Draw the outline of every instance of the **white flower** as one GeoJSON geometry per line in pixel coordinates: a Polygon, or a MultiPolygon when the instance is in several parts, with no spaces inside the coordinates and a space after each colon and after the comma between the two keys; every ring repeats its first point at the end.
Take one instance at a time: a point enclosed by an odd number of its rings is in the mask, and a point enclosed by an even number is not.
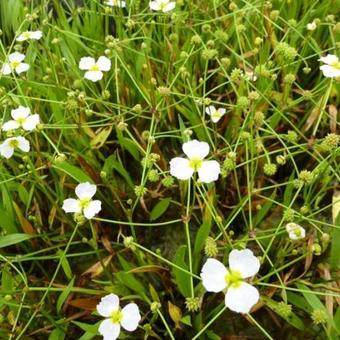
{"type": "Polygon", "coordinates": [[[297,224],[292,222],[293,223],[289,223],[286,225],[286,229],[289,235],[289,238],[292,240],[298,240],[304,238],[306,233],[305,234],[305,229],[301,226],[297,224]]]}
{"type": "Polygon", "coordinates": [[[307,30],[314,31],[317,27],[317,25],[314,19],[311,23],[309,23],[306,25],[307,29],[307,30]]]}
{"type": "Polygon", "coordinates": [[[260,263],[251,250],[247,249],[243,250],[232,250],[229,255],[229,268],[227,268],[219,261],[210,257],[204,265],[201,272],[202,284],[208,292],[220,292],[226,289],[225,304],[230,310],[240,313],[248,313],[251,309],[259,300],[259,293],[257,289],[244,280],[253,276],[259,271],[260,263]]]}
{"type": "Polygon", "coordinates": [[[257,77],[254,71],[250,70],[246,71],[245,71],[244,75],[244,79],[246,79],[246,80],[255,82],[257,79],[257,77]]]}
{"type": "Polygon", "coordinates": [[[209,145],[205,142],[200,142],[196,140],[183,143],[182,150],[189,159],[178,157],[171,159],[170,164],[170,174],[175,177],[181,180],[186,180],[190,178],[196,170],[198,172],[199,180],[205,183],[209,183],[217,180],[220,172],[220,166],[218,162],[213,160],[211,161],[205,161],[204,158],[208,155],[209,151],[209,145]]]}
{"type": "Polygon", "coordinates": [[[18,108],[11,111],[11,115],[13,119],[3,124],[2,129],[3,131],[7,131],[17,129],[21,127],[26,131],[30,131],[34,130],[39,123],[40,119],[38,114],[35,114],[31,115],[30,113],[30,109],[26,107],[20,106],[18,108]]]}
{"type": "Polygon", "coordinates": [[[101,211],[101,201],[97,200],[90,200],[95,195],[96,191],[96,185],[91,184],[88,182],[78,184],[75,190],[76,195],[80,199],[73,199],[71,198],[64,200],[62,208],[66,213],[82,213],[88,219],[93,218],[97,213],[101,211]]]}
{"type": "Polygon", "coordinates": [[[18,148],[19,149],[24,152],[28,152],[30,150],[30,146],[29,142],[25,137],[19,136],[20,137],[15,137],[7,138],[0,146],[0,155],[8,159],[11,158],[14,153],[14,150],[18,148]]]}
{"type": "Polygon", "coordinates": [[[208,106],[205,111],[206,113],[207,114],[211,116],[211,118],[212,122],[217,123],[226,112],[226,109],[222,108],[216,109],[214,106],[210,105],[212,106],[208,106]]]}
{"type": "Polygon", "coordinates": [[[172,2],[169,0],[156,0],[154,1],[150,1],[149,4],[150,9],[154,11],[162,11],[163,13],[168,12],[174,9],[176,5],[176,2],[172,2]]]}
{"type": "Polygon", "coordinates": [[[42,32],[40,31],[26,31],[22,33],[15,39],[20,42],[28,40],[37,40],[41,39],[42,35],[42,32]]]}
{"type": "Polygon", "coordinates": [[[122,8],[125,8],[126,7],[126,3],[125,1],[117,0],[107,0],[105,3],[105,5],[110,6],[114,6],[122,8]]]}
{"type": "Polygon", "coordinates": [[[102,321],[99,327],[99,333],[103,336],[104,340],[113,340],[117,339],[120,333],[120,327],[130,332],[136,330],[141,319],[138,306],[134,303],[128,303],[125,307],[121,309],[119,305],[119,299],[117,295],[113,294],[110,294],[103,297],[100,302],[97,306],[97,310],[100,315],[106,318],[104,321],[102,321]]]}
{"type": "Polygon", "coordinates": [[[103,75],[103,71],[109,71],[111,67],[111,62],[107,57],[103,56],[102,56],[98,59],[97,63],[94,58],[90,57],[82,57],[79,63],[79,68],[82,70],[87,70],[87,71],[84,76],[85,78],[95,82],[102,79],[103,75]]]}
{"type": "Polygon", "coordinates": [[[335,77],[340,77],[340,62],[337,56],[329,54],[327,56],[323,57],[322,57],[318,60],[326,64],[321,66],[320,69],[325,77],[332,77],[337,78],[335,77]]]}
{"type": "Polygon", "coordinates": [[[29,64],[21,62],[25,59],[25,55],[18,52],[14,52],[8,56],[8,63],[4,63],[2,67],[1,72],[5,75],[7,75],[14,71],[18,74],[25,72],[30,68],[29,64]]]}

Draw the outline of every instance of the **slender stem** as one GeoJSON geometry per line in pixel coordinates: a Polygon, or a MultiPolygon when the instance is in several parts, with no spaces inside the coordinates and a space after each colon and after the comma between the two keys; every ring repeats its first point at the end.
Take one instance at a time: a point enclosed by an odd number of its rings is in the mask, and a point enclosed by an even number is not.
{"type": "MultiPolygon", "coordinates": [[[[188,181],[187,198],[186,212],[185,225],[185,229],[187,242],[188,254],[189,266],[189,270],[191,274],[193,273],[192,264],[191,242],[190,236],[189,217],[190,212],[191,192],[191,180],[189,179],[188,181]]],[[[194,276],[190,275],[190,281],[191,297],[194,297],[194,290],[193,277],[194,276]]]]}
{"type": "Polygon", "coordinates": [[[194,340],[196,339],[206,331],[219,317],[226,309],[228,307],[224,306],[208,323],[191,339],[194,340]]]}

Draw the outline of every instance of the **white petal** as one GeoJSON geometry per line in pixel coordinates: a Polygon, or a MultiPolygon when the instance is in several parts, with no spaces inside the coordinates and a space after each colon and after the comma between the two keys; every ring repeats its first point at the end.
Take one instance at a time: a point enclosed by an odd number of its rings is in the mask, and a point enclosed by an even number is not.
{"type": "Polygon", "coordinates": [[[180,157],[176,157],[170,160],[170,174],[175,177],[181,180],[186,180],[192,177],[193,173],[194,173],[194,169],[189,166],[189,160],[180,157]]]}
{"type": "Polygon", "coordinates": [[[8,60],[11,62],[15,61],[20,62],[24,60],[25,59],[25,55],[18,52],[15,52],[13,53],[8,56],[8,60]]]}
{"type": "Polygon", "coordinates": [[[97,66],[98,65],[100,70],[103,71],[109,71],[111,67],[111,63],[110,59],[106,58],[108,57],[102,56],[100,57],[99,58],[97,62],[97,66]]]}
{"type": "Polygon", "coordinates": [[[29,131],[30,131],[34,130],[39,123],[40,122],[40,118],[38,114],[33,114],[35,115],[31,115],[25,119],[24,123],[22,125],[24,130],[29,131]]]}
{"type": "Polygon", "coordinates": [[[336,55],[328,54],[327,56],[323,57],[322,57],[318,60],[326,64],[334,64],[338,62],[339,60],[337,56],[336,55]]]}
{"type": "Polygon", "coordinates": [[[102,297],[100,302],[96,307],[97,311],[101,316],[106,317],[111,317],[111,316],[113,312],[118,310],[119,308],[119,299],[117,295],[111,293],[111,294],[102,297]]]}
{"type": "Polygon", "coordinates": [[[218,162],[213,160],[209,161],[203,161],[202,165],[198,170],[199,179],[201,182],[208,183],[218,180],[218,179],[220,172],[220,166],[218,162]]]}
{"type": "Polygon", "coordinates": [[[232,270],[238,271],[241,275],[242,278],[247,278],[255,275],[259,270],[260,266],[260,262],[258,258],[254,256],[252,251],[248,249],[241,250],[237,250],[235,249],[230,252],[229,257],[229,268],[232,270]]]}
{"type": "Polygon", "coordinates": [[[0,152],[1,156],[5,157],[7,159],[11,158],[14,152],[14,149],[5,141],[4,143],[0,145],[0,152]]]}
{"type": "Polygon", "coordinates": [[[31,34],[31,39],[38,40],[42,37],[42,32],[40,31],[32,31],[31,34]]]}
{"type": "Polygon", "coordinates": [[[121,325],[124,329],[128,331],[132,331],[136,330],[141,319],[141,315],[140,315],[138,306],[134,303],[130,303],[123,308],[122,311],[123,316],[121,321],[121,325]]]}
{"type": "Polygon", "coordinates": [[[26,152],[28,152],[30,149],[30,145],[28,140],[24,137],[18,136],[20,137],[16,137],[16,138],[18,142],[18,147],[21,151],[26,152]]]}
{"type": "Polygon", "coordinates": [[[95,59],[91,57],[82,57],[80,60],[79,64],[79,68],[82,70],[87,70],[94,65],[95,65],[95,59]]]}
{"type": "Polygon", "coordinates": [[[24,34],[21,34],[15,39],[20,42],[24,41],[28,39],[24,34]]]}
{"type": "Polygon", "coordinates": [[[291,222],[286,225],[286,229],[289,235],[289,238],[292,240],[298,240],[304,238],[306,233],[304,228],[298,224],[291,222]]]}
{"type": "Polygon", "coordinates": [[[11,120],[7,122],[2,125],[2,130],[4,131],[8,131],[16,129],[17,129],[21,126],[14,120],[11,120]]]}
{"type": "Polygon", "coordinates": [[[20,63],[15,69],[15,70],[17,73],[18,74],[23,73],[21,72],[26,72],[30,67],[30,65],[26,63],[20,63]]]}
{"type": "Polygon", "coordinates": [[[84,78],[88,79],[94,82],[101,80],[103,76],[103,73],[100,71],[87,71],[84,76],[84,78]]]}
{"type": "Polygon", "coordinates": [[[227,283],[225,278],[228,272],[227,268],[219,261],[210,257],[203,266],[200,275],[202,279],[202,283],[205,288],[208,292],[219,292],[227,287],[227,283]]]}
{"type": "Polygon", "coordinates": [[[81,199],[90,199],[95,195],[96,191],[96,185],[86,182],[84,183],[78,184],[76,188],[75,187],[75,192],[78,198],[81,199]]]}
{"type": "Polygon", "coordinates": [[[226,112],[226,109],[224,108],[219,108],[218,111],[222,117],[226,112]]]}
{"type": "Polygon", "coordinates": [[[149,4],[150,9],[155,11],[159,11],[160,10],[160,6],[158,2],[156,1],[151,1],[149,4]]]}
{"type": "Polygon", "coordinates": [[[200,142],[196,140],[192,140],[183,144],[182,148],[183,152],[187,155],[189,159],[195,158],[199,159],[203,159],[208,155],[209,151],[209,147],[208,143],[204,142],[200,142]]]}
{"type": "Polygon", "coordinates": [[[11,110],[11,115],[14,120],[18,120],[19,119],[28,117],[30,114],[30,108],[26,107],[20,105],[17,109],[15,109],[11,110]]]}
{"type": "Polygon", "coordinates": [[[63,203],[62,209],[67,213],[79,213],[81,212],[81,208],[79,200],[74,199],[72,198],[68,198],[70,199],[65,199],[63,203]]]}
{"type": "Polygon", "coordinates": [[[101,201],[97,200],[95,200],[90,202],[88,207],[87,207],[83,210],[84,214],[84,216],[88,219],[92,219],[97,213],[101,211],[101,201]]]}
{"type": "Polygon", "coordinates": [[[225,298],[225,305],[231,310],[235,312],[242,313],[248,313],[254,305],[258,302],[259,298],[259,293],[257,289],[246,282],[242,282],[239,287],[235,288],[232,287],[228,289],[225,298]]]}
{"type": "Polygon", "coordinates": [[[100,325],[98,330],[101,335],[102,335],[104,339],[102,340],[113,340],[117,339],[120,333],[120,327],[119,323],[113,324],[115,323],[112,323],[111,319],[104,319],[106,320],[102,321],[100,325]]]}
{"type": "Polygon", "coordinates": [[[320,68],[320,69],[325,77],[340,77],[340,69],[332,66],[326,65],[322,65],[320,68]]]}
{"type": "Polygon", "coordinates": [[[170,2],[163,8],[163,12],[168,12],[174,9],[176,5],[176,3],[174,2],[170,2]]]}
{"type": "Polygon", "coordinates": [[[211,115],[215,112],[216,112],[216,108],[213,106],[212,105],[208,106],[205,110],[206,114],[211,115]]]}
{"type": "Polygon", "coordinates": [[[2,74],[7,75],[11,73],[12,71],[10,65],[8,63],[4,63],[2,67],[1,72],[2,74]]]}

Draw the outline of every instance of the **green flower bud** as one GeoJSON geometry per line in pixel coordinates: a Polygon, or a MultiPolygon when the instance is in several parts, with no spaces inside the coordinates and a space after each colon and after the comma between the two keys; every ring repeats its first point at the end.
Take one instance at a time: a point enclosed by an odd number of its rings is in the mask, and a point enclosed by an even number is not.
{"type": "Polygon", "coordinates": [[[188,297],[185,302],[186,308],[187,308],[189,312],[197,312],[201,307],[201,298],[197,297],[188,297]]]}
{"type": "Polygon", "coordinates": [[[276,164],[270,163],[268,163],[264,165],[263,169],[265,174],[269,176],[271,176],[275,175],[277,171],[277,167],[276,164]]]}
{"type": "Polygon", "coordinates": [[[215,257],[218,253],[217,245],[215,240],[211,237],[208,237],[205,242],[205,246],[204,251],[206,256],[211,257],[215,257]]]}

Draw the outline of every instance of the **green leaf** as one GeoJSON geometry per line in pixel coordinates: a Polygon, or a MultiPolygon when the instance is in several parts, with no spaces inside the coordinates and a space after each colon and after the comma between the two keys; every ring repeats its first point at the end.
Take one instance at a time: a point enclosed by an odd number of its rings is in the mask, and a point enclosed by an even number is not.
{"type": "Polygon", "coordinates": [[[76,325],[84,331],[95,335],[98,334],[98,328],[101,321],[100,321],[95,324],[89,324],[77,321],[72,321],[72,323],[76,325]]]}
{"type": "Polygon", "coordinates": [[[173,198],[166,198],[157,203],[153,208],[150,214],[150,221],[153,221],[157,219],[166,212],[172,199],[173,198]]]}
{"type": "Polygon", "coordinates": [[[70,281],[72,277],[73,276],[71,268],[68,261],[66,257],[63,257],[63,251],[61,250],[60,249],[57,253],[62,260],[61,263],[63,270],[66,276],[70,281]]]}
{"type": "Polygon", "coordinates": [[[21,233],[16,233],[14,234],[6,235],[0,238],[0,248],[6,247],[9,246],[20,243],[24,241],[28,240],[32,238],[32,236],[27,234],[21,233]]]}
{"type": "Polygon", "coordinates": [[[203,248],[205,243],[205,241],[209,235],[211,228],[211,223],[209,220],[205,220],[200,227],[197,233],[195,240],[194,251],[195,257],[198,255],[203,248]]]}
{"type": "Polygon", "coordinates": [[[284,319],[290,324],[294,327],[302,331],[305,328],[304,325],[303,321],[295,314],[293,312],[288,316],[284,314],[280,313],[279,303],[278,302],[268,298],[263,298],[267,306],[284,319]]]}
{"type": "MultiPolygon", "coordinates": [[[[181,294],[185,297],[189,297],[191,293],[190,288],[191,283],[190,280],[190,276],[186,273],[174,267],[173,270],[173,274],[179,290],[181,294]]],[[[185,261],[185,257],[187,249],[186,245],[181,245],[176,252],[175,257],[173,262],[178,266],[188,271],[188,267],[185,261]]]]}
{"type": "Polygon", "coordinates": [[[65,335],[66,335],[64,331],[59,328],[57,328],[53,330],[49,336],[48,340],[63,340],[65,339],[65,335]]]}
{"type": "Polygon", "coordinates": [[[67,287],[62,292],[59,297],[57,301],[57,312],[59,313],[63,305],[71,291],[72,287],[73,288],[75,277],[73,277],[67,287]]]}
{"type": "Polygon", "coordinates": [[[92,182],[92,179],[79,168],[70,164],[65,161],[61,162],[56,163],[58,164],[53,163],[53,168],[57,169],[64,172],[65,173],[80,183],[87,182],[92,182]]]}

